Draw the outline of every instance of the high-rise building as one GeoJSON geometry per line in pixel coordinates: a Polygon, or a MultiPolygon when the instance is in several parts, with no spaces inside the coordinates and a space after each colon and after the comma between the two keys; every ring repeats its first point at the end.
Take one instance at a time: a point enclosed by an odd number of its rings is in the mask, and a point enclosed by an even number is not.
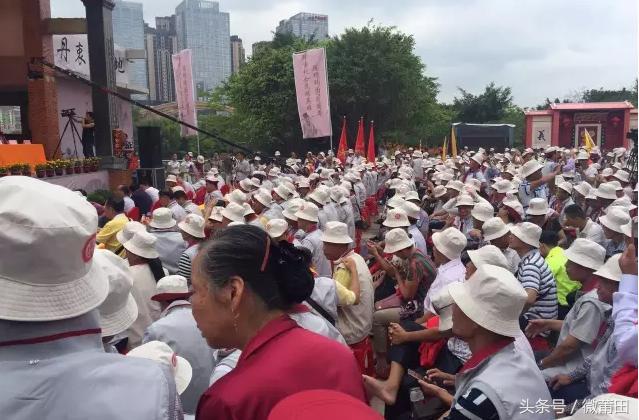
{"type": "Polygon", "coordinates": [[[260,51],[270,46],[272,41],[259,41],[252,44],[252,56],[254,56],[260,51]]]}
{"type": "Polygon", "coordinates": [[[166,17],[156,17],[155,28],[150,27],[145,23],[146,52],[147,54],[147,71],[149,87],[149,100],[156,102],[171,102],[175,101],[175,88],[171,56],[177,52],[176,17],[174,15],[166,17]]]}
{"type": "Polygon", "coordinates": [[[322,40],[328,38],[328,15],[301,12],[287,19],[280,21],[278,26],[276,29],[276,33],[290,33],[295,35],[295,36],[307,39],[322,40]]]}
{"type": "Polygon", "coordinates": [[[245,63],[245,51],[243,46],[242,39],[236,35],[232,35],[230,39],[231,47],[231,69],[233,74],[237,73],[242,65],[245,63]]]}
{"type": "Polygon", "coordinates": [[[219,2],[200,0],[183,0],[176,8],[176,22],[178,49],[191,49],[193,64],[193,78],[198,91],[202,90],[207,91],[215,88],[227,79],[231,73],[230,20],[229,13],[219,12],[219,2]]]}
{"type": "MultiPolygon", "coordinates": [[[[122,47],[141,50],[145,49],[145,43],[143,13],[143,7],[142,3],[117,0],[112,13],[113,37],[114,43],[122,47]]],[[[136,88],[147,90],[148,88],[146,60],[133,60],[129,64],[129,84],[136,88]]],[[[148,95],[133,95],[133,99],[146,99],[148,95]]]]}

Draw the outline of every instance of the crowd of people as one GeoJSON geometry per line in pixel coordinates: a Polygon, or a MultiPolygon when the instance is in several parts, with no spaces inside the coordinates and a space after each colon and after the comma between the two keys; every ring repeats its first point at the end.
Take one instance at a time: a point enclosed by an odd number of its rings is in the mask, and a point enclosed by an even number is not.
{"type": "Polygon", "coordinates": [[[351,149],[341,161],[332,152],[270,159],[238,153],[235,158],[175,156],[167,163],[167,178],[160,190],[146,180],[119,186],[105,203],[88,203],[85,194],[27,177],[13,176],[0,179],[0,286],[0,412],[9,419],[179,419],[291,419],[295,418],[404,419],[547,419],[570,416],[576,418],[634,418],[637,414],[637,190],[625,150],[565,149],[552,146],[543,150],[461,150],[458,156],[431,155],[420,149],[399,147],[370,162],[351,149]]]}

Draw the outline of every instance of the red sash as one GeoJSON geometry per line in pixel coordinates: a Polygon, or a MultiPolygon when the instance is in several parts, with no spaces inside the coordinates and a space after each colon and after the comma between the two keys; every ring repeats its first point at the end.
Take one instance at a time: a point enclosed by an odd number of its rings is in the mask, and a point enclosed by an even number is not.
{"type": "Polygon", "coordinates": [[[608,392],[626,396],[634,398],[638,398],[638,371],[637,367],[627,364],[615,373],[611,379],[611,383],[609,387],[608,392]]]}
{"type": "MultiPolygon", "coordinates": [[[[447,339],[440,339],[434,342],[422,342],[419,347],[420,359],[420,365],[425,368],[430,368],[434,367],[437,358],[440,352],[444,346],[447,342],[447,339]]],[[[425,327],[429,329],[434,328],[438,328],[439,322],[439,316],[436,316],[429,318],[425,326],[425,327]]]]}

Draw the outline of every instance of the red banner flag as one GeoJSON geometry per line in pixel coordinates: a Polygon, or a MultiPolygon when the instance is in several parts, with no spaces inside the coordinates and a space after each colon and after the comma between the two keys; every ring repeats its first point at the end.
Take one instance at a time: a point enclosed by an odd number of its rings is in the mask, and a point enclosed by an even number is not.
{"type": "Polygon", "coordinates": [[[368,142],[367,159],[369,163],[371,163],[375,162],[375,149],[374,128],[374,124],[371,120],[370,129],[368,142]]]}
{"type": "Polygon", "coordinates": [[[360,152],[362,156],[365,154],[364,135],[364,128],[363,117],[361,117],[359,121],[355,147],[355,153],[360,152]]]}
{"type": "Polygon", "coordinates": [[[348,149],[347,143],[346,122],[346,118],[344,115],[343,120],[342,129],[340,137],[340,140],[337,153],[337,157],[343,165],[346,161],[347,147],[348,149]]]}

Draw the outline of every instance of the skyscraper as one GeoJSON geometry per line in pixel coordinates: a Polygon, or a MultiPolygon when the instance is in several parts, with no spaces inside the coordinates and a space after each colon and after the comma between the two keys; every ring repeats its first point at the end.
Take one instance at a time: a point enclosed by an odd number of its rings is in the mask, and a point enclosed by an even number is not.
{"type": "Polygon", "coordinates": [[[183,0],[176,8],[176,22],[178,50],[187,49],[192,49],[193,71],[193,78],[197,89],[208,91],[218,86],[230,76],[231,70],[230,23],[229,13],[219,12],[219,3],[205,0],[183,0]]]}
{"type": "MultiPolygon", "coordinates": [[[[113,37],[114,43],[122,47],[141,50],[145,49],[145,43],[143,13],[143,7],[142,3],[117,0],[112,13],[113,37]]],[[[129,84],[137,88],[148,89],[146,60],[133,60],[128,64],[130,71],[129,84]]],[[[146,99],[147,95],[133,95],[133,99],[146,99]]]]}
{"type": "Polygon", "coordinates": [[[145,24],[146,49],[147,53],[147,70],[149,85],[149,100],[159,102],[171,102],[175,101],[175,88],[171,56],[177,52],[176,17],[173,15],[166,17],[156,17],[156,27],[152,28],[145,24]]]}
{"type": "Polygon", "coordinates": [[[236,35],[232,35],[230,39],[231,45],[231,68],[233,74],[237,73],[245,61],[245,51],[243,47],[242,39],[236,35]]]}
{"type": "Polygon", "coordinates": [[[277,33],[290,33],[302,38],[308,39],[312,38],[316,40],[322,40],[328,38],[328,15],[301,12],[289,18],[290,19],[281,20],[276,30],[277,33]]]}

